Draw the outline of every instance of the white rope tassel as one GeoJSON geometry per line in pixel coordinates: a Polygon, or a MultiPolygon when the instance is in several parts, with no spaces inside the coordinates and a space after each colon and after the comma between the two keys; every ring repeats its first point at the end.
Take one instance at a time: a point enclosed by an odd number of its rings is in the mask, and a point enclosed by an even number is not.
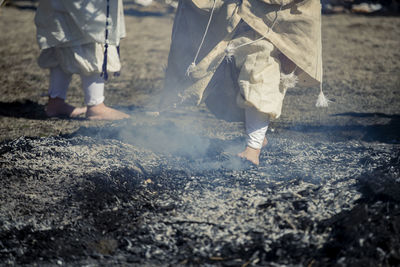
{"type": "Polygon", "coordinates": [[[200,44],[198,48],[197,52],[193,61],[187,69],[186,71],[186,75],[189,76],[194,70],[196,66],[196,63],[197,59],[202,47],[207,34],[210,26],[214,11],[215,11],[216,1],[218,0],[214,0],[214,1],[210,15],[208,22],[200,44]]]}
{"type": "Polygon", "coordinates": [[[230,42],[227,47],[225,49],[225,58],[227,62],[231,62],[233,58],[237,48],[232,44],[230,42]]]}
{"type": "Polygon", "coordinates": [[[186,76],[190,76],[190,75],[194,70],[196,66],[195,62],[193,61],[188,67],[186,71],[186,76]]]}
{"type": "Polygon", "coordinates": [[[288,74],[281,73],[281,76],[280,81],[282,85],[283,88],[287,89],[295,87],[298,82],[298,78],[294,73],[296,72],[294,71],[288,74]]]}
{"type": "Polygon", "coordinates": [[[329,104],[330,100],[326,98],[323,92],[322,88],[322,84],[321,82],[320,88],[320,92],[315,106],[319,108],[325,108],[329,106],[329,104]]]}
{"type": "MultiPolygon", "coordinates": [[[[320,89],[320,93],[319,93],[317,101],[315,105],[318,108],[327,108],[329,105],[330,100],[326,98],[323,92],[322,82],[323,74],[323,70],[321,66],[321,74],[320,89]]],[[[319,43],[319,47],[321,48],[322,46],[322,42],[320,38],[319,43]]],[[[320,58],[319,57],[322,56],[322,51],[320,50],[318,60],[320,60],[320,58]]],[[[320,27],[320,33],[322,37],[322,27],[320,27]]]]}

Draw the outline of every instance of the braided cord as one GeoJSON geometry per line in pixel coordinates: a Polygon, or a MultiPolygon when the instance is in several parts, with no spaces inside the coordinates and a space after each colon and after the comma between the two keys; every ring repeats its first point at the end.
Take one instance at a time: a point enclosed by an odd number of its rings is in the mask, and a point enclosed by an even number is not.
{"type": "Polygon", "coordinates": [[[107,0],[106,15],[106,21],[105,40],[105,44],[104,57],[103,61],[101,77],[105,78],[104,79],[104,80],[108,80],[107,63],[108,52],[109,40],[108,41],[109,33],[109,17],[110,9],[109,0],[107,0]]]}

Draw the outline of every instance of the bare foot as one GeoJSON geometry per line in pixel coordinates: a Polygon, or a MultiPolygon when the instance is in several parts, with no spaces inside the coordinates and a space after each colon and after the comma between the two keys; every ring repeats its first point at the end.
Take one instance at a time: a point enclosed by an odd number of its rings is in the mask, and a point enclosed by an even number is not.
{"type": "Polygon", "coordinates": [[[268,141],[266,137],[265,137],[263,141],[262,148],[264,148],[268,143],[268,141]]]}
{"type": "Polygon", "coordinates": [[[77,117],[82,114],[86,113],[86,107],[80,107],[78,108],[73,106],[66,103],[64,99],[56,97],[57,98],[50,98],[49,96],[49,100],[45,111],[47,116],[50,117],[66,116],[72,118],[77,117]]]}
{"type": "MultiPolygon", "coordinates": [[[[238,156],[245,159],[250,161],[251,162],[256,165],[259,165],[259,157],[261,150],[262,149],[255,149],[247,146],[244,151],[238,154],[238,156]]],[[[263,141],[262,148],[264,148],[268,143],[268,141],[266,137],[265,137],[263,141]]]]}
{"type": "Polygon", "coordinates": [[[103,103],[93,106],[88,106],[86,114],[86,118],[90,120],[120,120],[125,119],[131,117],[127,114],[112,108],[108,107],[103,103]]]}
{"type": "Polygon", "coordinates": [[[251,162],[256,165],[259,165],[259,157],[261,149],[256,149],[246,146],[245,150],[242,152],[238,154],[238,156],[251,162]]]}

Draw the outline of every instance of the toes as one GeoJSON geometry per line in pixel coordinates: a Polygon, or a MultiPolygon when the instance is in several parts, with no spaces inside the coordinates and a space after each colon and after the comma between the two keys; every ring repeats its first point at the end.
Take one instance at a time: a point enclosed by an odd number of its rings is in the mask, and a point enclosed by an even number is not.
{"type": "Polygon", "coordinates": [[[75,108],[69,116],[73,118],[76,117],[77,117],[81,115],[86,113],[87,109],[86,107],[81,107],[83,108],[75,108]]]}
{"type": "Polygon", "coordinates": [[[237,156],[242,159],[252,163],[253,164],[257,166],[259,165],[259,159],[251,156],[252,155],[249,155],[245,152],[240,152],[242,153],[238,153],[237,156]]]}
{"type": "Polygon", "coordinates": [[[89,115],[85,117],[89,120],[121,120],[126,119],[131,117],[127,114],[121,112],[121,113],[103,114],[93,115],[89,115]]]}

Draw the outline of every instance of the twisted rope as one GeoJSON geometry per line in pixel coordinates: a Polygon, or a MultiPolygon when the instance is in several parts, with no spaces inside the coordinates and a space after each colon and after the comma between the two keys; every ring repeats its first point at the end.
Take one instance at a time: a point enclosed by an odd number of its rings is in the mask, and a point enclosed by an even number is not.
{"type": "Polygon", "coordinates": [[[109,34],[109,17],[110,9],[109,0],[107,0],[106,15],[106,21],[105,40],[105,44],[104,57],[103,61],[101,77],[105,78],[104,79],[104,80],[108,80],[107,64],[108,50],[109,42],[108,38],[109,34]]]}
{"type": "Polygon", "coordinates": [[[213,14],[215,10],[216,2],[218,0],[214,0],[210,16],[204,33],[200,44],[196,53],[195,57],[193,61],[187,69],[186,74],[188,77],[192,71],[193,73],[193,71],[196,66],[196,62],[202,47],[210,26],[212,18],[213,18],[213,14]]]}

